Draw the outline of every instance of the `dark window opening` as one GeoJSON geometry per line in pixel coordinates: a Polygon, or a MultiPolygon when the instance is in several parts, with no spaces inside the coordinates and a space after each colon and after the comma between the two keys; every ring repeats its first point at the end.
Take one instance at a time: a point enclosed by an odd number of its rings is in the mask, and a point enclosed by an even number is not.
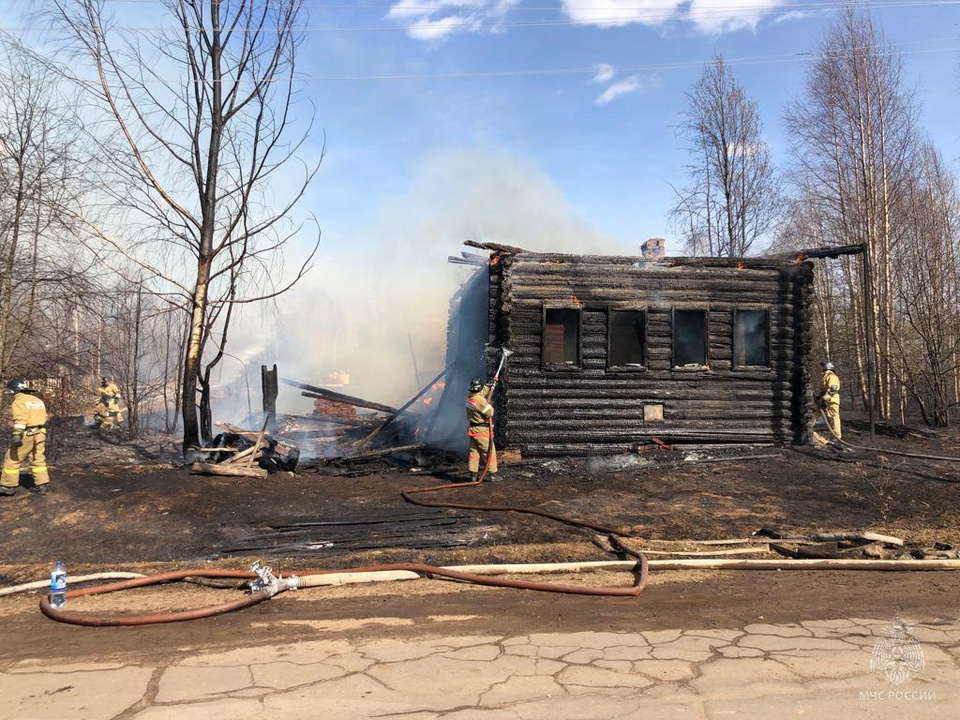
{"type": "Polygon", "coordinates": [[[580,311],[576,309],[546,309],[545,314],[543,332],[543,364],[572,365],[579,365],[580,323],[580,311]]]}
{"type": "Polygon", "coordinates": [[[769,366],[770,362],[769,323],[769,312],[765,310],[739,310],[735,312],[734,335],[734,364],[738,366],[769,366]]]}
{"type": "Polygon", "coordinates": [[[680,367],[690,365],[705,366],[707,362],[707,314],[705,310],[674,310],[673,317],[673,366],[680,367]]]}
{"type": "Polygon", "coordinates": [[[645,333],[645,313],[641,311],[627,310],[611,310],[608,315],[609,331],[608,366],[612,367],[623,366],[643,366],[645,361],[644,355],[645,333]]]}

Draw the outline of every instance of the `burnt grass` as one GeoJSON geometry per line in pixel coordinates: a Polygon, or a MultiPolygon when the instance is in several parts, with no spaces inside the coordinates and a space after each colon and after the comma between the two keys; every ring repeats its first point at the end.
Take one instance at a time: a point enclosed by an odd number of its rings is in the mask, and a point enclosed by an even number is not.
{"type": "MultiPolygon", "coordinates": [[[[163,459],[164,447],[103,441],[85,429],[51,438],[52,480],[46,497],[20,491],[16,497],[0,498],[0,565],[26,567],[62,559],[72,568],[153,563],[216,562],[239,568],[256,558],[293,560],[302,565],[336,567],[391,561],[462,562],[606,558],[590,541],[591,531],[516,512],[419,508],[404,501],[400,491],[467,479],[461,467],[438,470],[382,467],[352,478],[311,470],[299,474],[277,473],[265,480],[192,475],[187,467],[163,459]]],[[[702,462],[723,455],[715,451],[661,450],[617,460],[557,460],[506,466],[501,482],[416,495],[425,501],[535,508],[592,522],[647,539],[709,539],[743,537],[763,527],[791,535],[827,530],[866,529],[901,536],[911,545],[928,546],[937,541],[960,546],[960,465],[887,456],[873,452],[838,452],[786,447],[757,449],[750,452],[775,457],[743,458],[745,451],[726,451],[731,460],[702,462]]],[[[874,443],[877,448],[960,457],[960,435],[955,431],[930,432],[884,426],[874,443]]],[[[867,445],[867,435],[855,423],[845,438],[856,444],[867,445]]]]}

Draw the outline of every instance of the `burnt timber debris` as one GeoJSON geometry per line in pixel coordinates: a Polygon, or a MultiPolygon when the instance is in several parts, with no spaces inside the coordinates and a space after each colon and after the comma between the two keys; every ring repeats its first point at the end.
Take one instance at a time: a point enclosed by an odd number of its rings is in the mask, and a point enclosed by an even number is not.
{"type": "Polygon", "coordinates": [[[667,443],[763,444],[805,442],[812,411],[807,364],[811,344],[813,264],[806,260],[814,251],[789,257],[729,258],[646,257],[573,255],[531,252],[512,246],[469,241],[465,244],[489,251],[486,303],[489,346],[508,347],[515,353],[505,369],[497,399],[497,436],[504,447],[519,449],[524,457],[626,453],[656,438],[667,443]]]}
{"type": "Polygon", "coordinates": [[[235,537],[216,552],[220,556],[255,554],[276,555],[303,554],[344,551],[379,550],[400,547],[416,549],[431,549],[469,546],[475,543],[477,535],[491,530],[478,519],[450,511],[420,508],[410,509],[398,508],[394,509],[371,509],[361,513],[345,514],[338,513],[335,519],[313,519],[302,522],[241,527],[230,529],[235,537]]]}

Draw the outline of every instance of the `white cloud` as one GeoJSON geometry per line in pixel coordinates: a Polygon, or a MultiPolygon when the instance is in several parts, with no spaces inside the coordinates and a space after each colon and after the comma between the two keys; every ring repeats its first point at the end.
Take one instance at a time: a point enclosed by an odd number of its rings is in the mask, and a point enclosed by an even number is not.
{"type": "Polygon", "coordinates": [[[609,103],[615,99],[622,96],[632,94],[642,94],[660,85],[660,79],[656,76],[649,76],[633,75],[610,85],[603,93],[594,100],[594,104],[599,105],[604,105],[609,103]]]}
{"type": "Polygon", "coordinates": [[[821,13],[810,11],[791,11],[779,15],[772,21],[776,24],[784,22],[796,20],[803,20],[814,16],[821,13]]]}
{"type": "Polygon", "coordinates": [[[683,18],[691,23],[700,32],[707,35],[715,35],[745,29],[754,30],[762,18],[772,10],[782,5],[784,0],[692,0],[683,18]]]}
{"type": "Polygon", "coordinates": [[[599,64],[595,66],[597,72],[592,81],[593,83],[604,84],[610,81],[615,76],[616,72],[615,68],[611,65],[607,64],[599,64]]]}
{"type": "MultiPolygon", "coordinates": [[[[754,30],[761,19],[770,15],[772,11],[785,5],[786,0],[605,0],[598,4],[596,0],[563,0],[562,9],[564,14],[577,23],[605,28],[639,24],[655,27],[664,25],[672,21],[692,24],[695,31],[707,35],[714,35],[746,29],[754,30]]],[[[802,19],[806,14],[797,12],[781,13],[776,16],[776,21],[802,19]]]]}
{"type": "Polygon", "coordinates": [[[684,0],[603,0],[599,3],[595,0],[563,0],[562,7],[564,14],[575,22],[603,27],[617,27],[638,23],[654,26],[661,25],[675,17],[684,0]]]}
{"type": "Polygon", "coordinates": [[[519,4],[521,0],[402,0],[392,5],[386,17],[407,27],[407,34],[418,40],[433,40],[440,39],[457,32],[478,32],[483,31],[496,32],[501,29],[500,24],[512,9],[519,4]]]}

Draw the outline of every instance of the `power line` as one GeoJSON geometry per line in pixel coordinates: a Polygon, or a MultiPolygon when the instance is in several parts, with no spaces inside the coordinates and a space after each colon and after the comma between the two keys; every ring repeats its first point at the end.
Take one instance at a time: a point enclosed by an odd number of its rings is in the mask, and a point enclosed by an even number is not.
{"type": "MultiPolygon", "coordinates": [[[[707,20],[743,17],[785,15],[801,12],[813,12],[848,7],[850,2],[824,2],[758,7],[743,5],[715,6],[709,8],[680,10],[679,6],[664,6],[653,8],[634,7],[636,14],[590,19],[568,19],[510,20],[490,18],[461,18],[452,13],[465,10],[459,6],[448,10],[424,9],[423,13],[447,12],[435,20],[425,19],[410,23],[335,25],[304,25],[281,29],[261,28],[254,30],[236,27],[233,32],[248,33],[261,33],[271,31],[317,32],[404,31],[441,29],[445,31],[460,30],[475,30],[488,26],[499,28],[577,27],[605,25],[622,25],[647,22],[662,22],[675,18],[685,20],[707,20]]],[[[917,9],[960,5],[960,0],[893,0],[889,2],[874,2],[869,4],[871,9],[917,9]]],[[[115,25],[108,29],[119,32],[184,32],[181,26],[143,26],[115,25]]],[[[0,27],[0,31],[13,33],[49,31],[54,29],[55,25],[0,27]]],[[[118,2],[151,2],[154,0],[114,0],[118,2]]],[[[608,9],[626,12],[628,8],[618,7],[608,9]]],[[[476,10],[491,10],[479,6],[476,10]]]]}
{"type": "MultiPolygon", "coordinates": [[[[595,75],[598,71],[597,65],[586,67],[543,69],[489,70],[456,73],[328,76],[295,75],[296,82],[339,82],[456,80],[587,75],[595,75]]],[[[824,55],[808,52],[735,58],[724,58],[725,64],[733,66],[750,66],[779,65],[802,62],[813,62],[828,58],[841,59],[857,56],[857,51],[824,55]]],[[[618,73],[655,72],[701,68],[712,60],[690,60],[673,62],[614,65],[605,65],[605,69],[618,73]]],[[[949,47],[906,50],[902,49],[869,53],[875,57],[894,57],[951,52],[960,52],[960,44],[949,47]]],[[[960,42],[960,36],[904,42],[892,47],[950,42],[960,42]]],[[[176,85],[182,81],[157,78],[140,81],[149,84],[176,85]]],[[[97,83],[74,77],[75,81],[88,87],[98,87],[97,83]]],[[[286,83],[287,77],[264,81],[286,83]]],[[[226,83],[237,82],[232,78],[220,81],[226,83]]]]}
{"type": "MultiPolygon", "coordinates": [[[[298,77],[297,81],[334,82],[473,79],[504,77],[530,77],[560,75],[592,75],[598,72],[596,65],[586,68],[527,70],[482,71],[459,73],[380,75],[374,76],[310,76],[298,77]]],[[[743,66],[758,66],[817,61],[826,57],[809,53],[794,53],[785,55],[736,58],[724,58],[725,64],[743,66]]],[[[667,63],[653,63],[630,65],[608,65],[609,69],[618,73],[667,71],[704,67],[710,60],[698,60],[667,63]]],[[[878,57],[960,52],[960,45],[946,48],[925,49],[871,53],[878,57]]],[[[853,54],[831,54],[830,58],[842,58],[853,57],[853,54]]],[[[953,37],[952,41],[960,41],[960,37],[953,37]]]]}

